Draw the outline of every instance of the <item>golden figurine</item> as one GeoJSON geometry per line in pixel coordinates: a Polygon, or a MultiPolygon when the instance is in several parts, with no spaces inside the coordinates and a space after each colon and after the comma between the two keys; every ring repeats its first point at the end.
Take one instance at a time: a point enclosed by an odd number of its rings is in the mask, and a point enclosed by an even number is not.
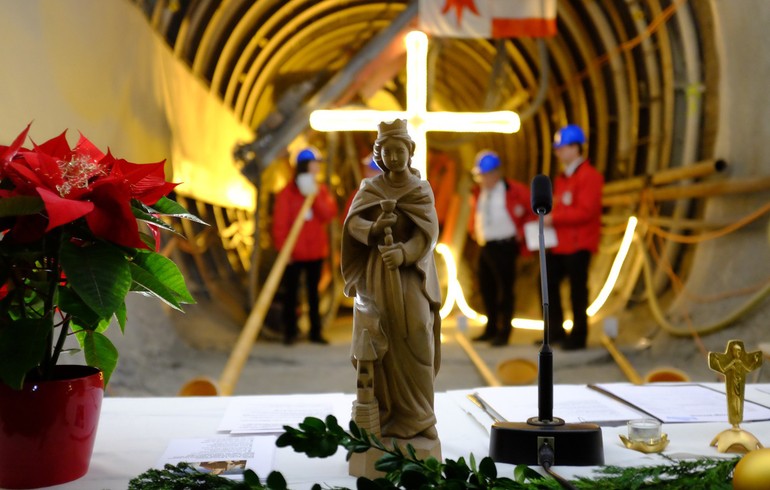
{"type": "Polygon", "coordinates": [[[743,453],[763,447],[754,435],[740,428],[739,424],[743,419],[743,413],[745,394],[746,374],[760,367],[762,363],[762,351],[746,352],[743,342],[739,340],[730,340],[724,353],[710,352],[708,356],[710,369],[724,375],[725,380],[728,415],[728,419],[732,427],[719,433],[711,442],[711,446],[716,446],[719,452],[726,452],[743,453]]]}

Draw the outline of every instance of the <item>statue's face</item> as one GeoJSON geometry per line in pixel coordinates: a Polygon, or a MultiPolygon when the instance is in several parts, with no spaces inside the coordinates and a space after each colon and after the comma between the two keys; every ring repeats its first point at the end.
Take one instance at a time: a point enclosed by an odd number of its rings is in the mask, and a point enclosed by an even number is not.
{"type": "Polygon", "coordinates": [[[742,352],[741,346],[738,344],[734,344],[732,348],[733,352],[733,354],[735,357],[739,357],[741,354],[741,350],[742,352]]]}
{"type": "Polygon", "coordinates": [[[384,164],[390,171],[399,173],[406,170],[409,160],[409,149],[406,144],[406,143],[398,139],[390,138],[383,145],[381,149],[381,157],[384,164]]]}

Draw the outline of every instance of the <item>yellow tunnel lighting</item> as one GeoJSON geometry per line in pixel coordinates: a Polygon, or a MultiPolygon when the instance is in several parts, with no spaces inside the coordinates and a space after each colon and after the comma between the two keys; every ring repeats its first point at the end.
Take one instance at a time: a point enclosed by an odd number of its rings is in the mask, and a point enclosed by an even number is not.
{"type": "MultiPolygon", "coordinates": [[[[486,316],[478,313],[467,304],[461,287],[457,278],[457,268],[455,259],[449,247],[445,244],[438,243],[435,250],[443,257],[447,268],[448,283],[447,296],[440,312],[441,319],[446,318],[451,312],[456,303],[464,315],[470,319],[485,324],[487,320],[486,316]]],[[[588,317],[594,317],[604,304],[613,290],[631,246],[638,221],[636,217],[630,216],[617,254],[614,260],[607,278],[597,297],[586,310],[588,317]]],[[[543,321],[523,318],[515,318],[510,322],[514,328],[530,330],[543,330],[543,321]]],[[[563,322],[563,328],[568,332],[572,330],[573,322],[570,318],[563,322]]]]}
{"type": "Polygon", "coordinates": [[[636,217],[631,216],[628,221],[626,229],[618,252],[614,260],[607,278],[597,297],[587,309],[586,312],[589,317],[595,316],[609,297],[617,281],[623,264],[626,258],[634,237],[634,232],[638,221],[636,217]]]}
{"type": "Polygon", "coordinates": [[[538,320],[522,318],[514,318],[511,323],[513,327],[518,329],[533,330],[543,330],[543,320],[538,320]]]}
{"type": "Polygon", "coordinates": [[[442,256],[446,264],[448,281],[447,294],[444,304],[440,310],[440,316],[443,320],[450,314],[455,304],[457,304],[462,313],[468,318],[484,324],[487,322],[487,317],[475,311],[467,304],[461,287],[457,278],[457,271],[456,262],[450,248],[446,244],[440,243],[436,245],[436,252],[442,256]]]}
{"type": "Polygon", "coordinates": [[[404,36],[407,54],[406,70],[407,74],[406,87],[406,111],[388,111],[345,109],[312,111],[309,120],[310,126],[317,131],[376,131],[378,122],[404,118],[407,122],[410,135],[417,145],[412,164],[420,173],[423,178],[427,178],[427,148],[426,133],[432,131],[484,133],[485,132],[514,133],[520,129],[520,120],[518,115],[511,111],[481,112],[429,112],[427,100],[427,68],[428,38],[422,31],[413,31],[404,36]]]}

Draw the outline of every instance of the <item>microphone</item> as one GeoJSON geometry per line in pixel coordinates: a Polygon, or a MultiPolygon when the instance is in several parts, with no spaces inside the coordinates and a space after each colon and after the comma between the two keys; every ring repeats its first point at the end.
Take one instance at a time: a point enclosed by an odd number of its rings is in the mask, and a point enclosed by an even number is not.
{"type": "Polygon", "coordinates": [[[592,466],[604,464],[603,442],[600,428],[597,424],[587,423],[566,423],[563,419],[553,416],[553,352],[549,343],[550,334],[549,303],[544,237],[544,217],[551,211],[553,202],[551,181],[546,175],[537,174],[531,182],[531,208],[539,216],[539,247],[541,288],[544,324],[543,329],[543,341],[538,360],[538,416],[529,418],[526,422],[497,422],[492,425],[490,437],[490,457],[497,462],[528,465],[541,464],[545,468],[556,464],[572,466],[592,466]]]}
{"type": "Polygon", "coordinates": [[[550,179],[546,176],[542,174],[538,174],[533,178],[531,186],[531,205],[533,212],[539,215],[546,215],[552,210],[552,188],[550,179]]]}

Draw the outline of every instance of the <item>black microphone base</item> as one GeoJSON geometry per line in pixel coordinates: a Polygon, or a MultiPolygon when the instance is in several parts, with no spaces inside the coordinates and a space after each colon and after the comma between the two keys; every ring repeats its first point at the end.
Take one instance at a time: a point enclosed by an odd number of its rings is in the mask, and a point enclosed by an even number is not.
{"type": "Polygon", "coordinates": [[[554,465],[565,466],[598,466],[604,464],[603,443],[601,429],[598,425],[590,423],[564,423],[559,419],[555,419],[554,423],[543,423],[534,418],[525,423],[509,422],[499,422],[492,425],[490,441],[490,457],[496,462],[515,464],[536,465],[540,464],[538,455],[541,445],[547,443],[555,449],[554,465]]]}

